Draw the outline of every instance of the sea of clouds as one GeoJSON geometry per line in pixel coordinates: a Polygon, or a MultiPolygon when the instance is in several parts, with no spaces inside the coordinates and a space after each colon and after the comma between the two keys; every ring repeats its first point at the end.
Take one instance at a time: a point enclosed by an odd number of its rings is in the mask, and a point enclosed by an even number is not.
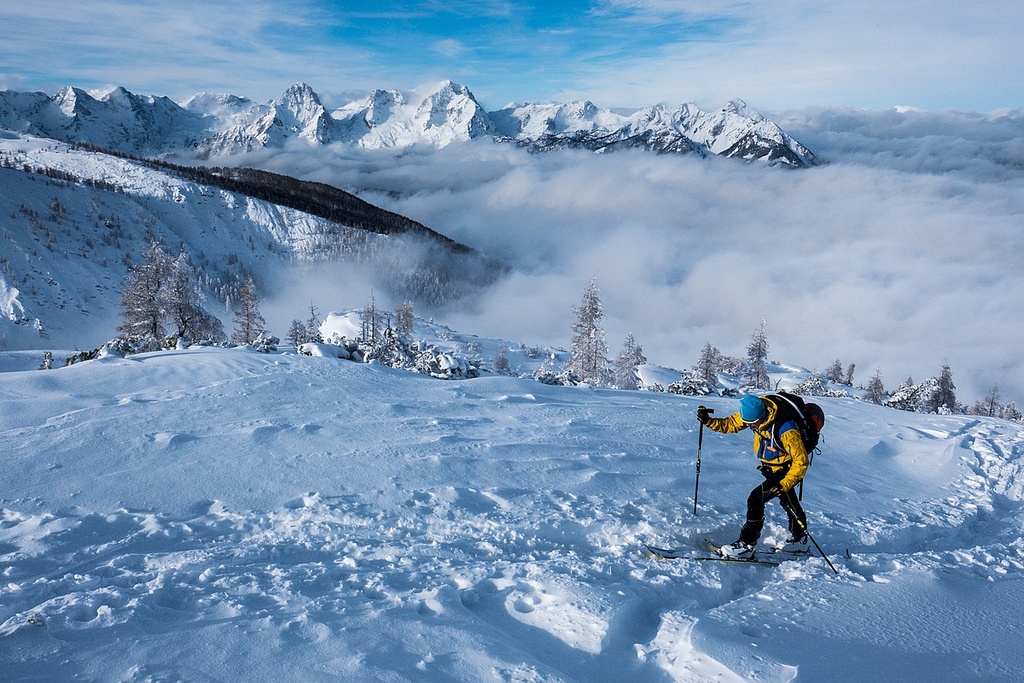
{"type": "MultiPolygon", "coordinates": [[[[575,305],[594,276],[601,291],[608,340],[613,356],[631,332],[652,362],[683,369],[693,364],[707,342],[732,355],[740,355],[764,317],[773,359],[822,370],[836,359],[857,365],[856,381],[862,383],[878,372],[890,391],[910,376],[919,382],[950,362],[961,401],[972,403],[998,387],[1002,400],[1024,403],[1024,369],[1019,344],[1024,326],[1024,112],[930,112],[911,110],[808,109],[768,114],[821,158],[821,167],[797,171],[727,160],[627,152],[601,155],[577,150],[535,155],[511,145],[476,142],[435,150],[371,151],[336,145],[314,151],[303,145],[253,161],[275,170],[340,186],[509,263],[514,272],[493,289],[443,314],[444,322],[463,331],[544,346],[568,346],[575,305]]],[[[336,301],[320,289],[320,307],[361,306],[365,301],[336,301]]]]}

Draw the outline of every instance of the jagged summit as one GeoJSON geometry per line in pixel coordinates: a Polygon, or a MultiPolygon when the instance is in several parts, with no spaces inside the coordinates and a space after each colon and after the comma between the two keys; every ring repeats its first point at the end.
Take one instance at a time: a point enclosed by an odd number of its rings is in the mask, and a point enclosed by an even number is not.
{"type": "Polygon", "coordinates": [[[366,98],[346,105],[333,112],[333,118],[349,142],[368,148],[405,147],[419,144],[428,144],[440,147],[459,141],[473,140],[493,133],[494,126],[489,117],[468,88],[448,80],[435,85],[418,88],[406,93],[393,90],[375,90],[366,98]]]}
{"type": "Polygon", "coordinates": [[[165,97],[139,96],[120,87],[92,94],[70,86],[50,98],[41,93],[0,92],[0,127],[61,139],[83,141],[130,153],[187,155],[208,158],[282,146],[295,139],[314,145],[348,144],[370,149],[403,148],[419,145],[438,147],[484,138],[513,143],[537,151],[574,148],[605,152],[623,148],[639,148],[656,152],[727,156],[776,165],[802,167],[817,164],[814,154],[739,98],[710,113],[690,103],[675,107],[657,105],[626,114],[601,108],[589,100],[542,104],[510,104],[492,113],[485,110],[467,86],[447,80],[407,91],[375,89],[365,97],[328,112],[315,90],[304,82],[294,83],[276,101],[260,104],[236,95],[200,93],[179,105],[165,97]]]}

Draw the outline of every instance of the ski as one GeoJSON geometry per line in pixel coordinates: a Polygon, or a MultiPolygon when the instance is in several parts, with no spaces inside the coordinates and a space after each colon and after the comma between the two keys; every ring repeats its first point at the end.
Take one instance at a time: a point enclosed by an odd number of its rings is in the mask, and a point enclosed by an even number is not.
{"type": "Polygon", "coordinates": [[[748,558],[729,558],[717,554],[710,556],[693,554],[691,550],[683,548],[675,549],[668,549],[644,544],[643,554],[649,559],[662,560],[686,559],[697,561],[712,561],[749,564],[764,566],[777,566],[782,563],[779,561],[760,559],[756,557],[748,558]]]}
{"type": "Polygon", "coordinates": [[[705,538],[703,542],[706,549],[712,553],[715,557],[720,558],[725,561],[742,562],[746,562],[758,564],[766,564],[774,566],[778,566],[783,561],[772,559],[774,560],[763,559],[759,558],[756,551],[748,557],[744,558],[735,558],[726,556],[721,551],[723,546],[705,538]]]}
{"type": "Polygon", "coordinates": [[[770,555],[776,557],[784,557],[797,559],[810,556],[811,552],[809,548],[804,548],[796,550],[788,549],[786,548],[774,547],[769,550],[770,555]]]}

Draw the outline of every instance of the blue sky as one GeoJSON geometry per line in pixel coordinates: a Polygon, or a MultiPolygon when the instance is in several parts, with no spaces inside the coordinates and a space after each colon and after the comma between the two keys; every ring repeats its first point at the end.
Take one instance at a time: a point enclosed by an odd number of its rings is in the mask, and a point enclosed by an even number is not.
{"type": "Polygon", "coordinates": [[[980,0],[966,4],[939,0],[753,0],[422,0],[402,3],[328,0],[243,0],[152,2],[148,0],[35,0],[0,3],[0,88],[53,91],[68,84],[91,89],[120,84],[135,92],[184,99],[198,91],[229,92],[262,101],[275,98],[293,81],[305,81],[334,105],[351,92],[379,88],[407,89],[449,78],[470,87],[485,106],[496,109],[511,101],[556,101],[587,97],[602,106],[640,107],[662,102],[717,106],[737,96],[764,110],[845,105],[879,110],[902,104],[929,109],[989,110],[1024,106],[1024,62],[1018,34],[1024,23],[1024,4],[1016,0],[980,0]]]}

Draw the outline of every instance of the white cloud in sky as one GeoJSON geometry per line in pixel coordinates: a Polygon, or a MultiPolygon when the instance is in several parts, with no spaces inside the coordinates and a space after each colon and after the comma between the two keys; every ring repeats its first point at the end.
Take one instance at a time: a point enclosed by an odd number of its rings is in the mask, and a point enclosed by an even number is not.
{"type": "Polygon", "coordinates": [[[742,97],[762,108],[844,104],[880,108],[903,104],[932,108],[990,109],[1000,106],[1019,106],[1020,99],[1015,93],[1024,83],[1024,65],[1014,54],[1020,50],[1017,27],[1024,24],[1024,4],[990,1],[975,4],[947,3],[925,0],[897,3],[875,0],[840,3],[800,0],[779,3],[751,2],[612,2],[608,5],[629,7],[653,24],[667,25],[713,19],[725,24],[721,33],[707,39],[679,40],[585,70],[578,82],[578,93],[602,92],[610,103],[694,100],[705,106],[716,106],[734,97],[742,97]]]}
{"type": "Polygon", "coordinates": [[[433,44],[433,49],[440,54],[448,58],[454,58],[466,54],[467,50],[465,46],[460,41],[453,39],[444,39],[433,44]]]}
{"type": "Polygon", "coordinates": [[[137,92],[185,98],[198,91],[225,91],[263,101],[277,97],[292,81],[308,81],[320,92],[379,87],[404,89],[448,77],[470,86],[494,109],[510,101],[546,101],[583,96],[605,106],[647,106],[662,101],[717,106],[738,96],[763,109],[845,105],[881,108],[904,103],[927,108],[990,109],[1024,104],[1024,61],[1019,59],[1019,26],[1024,25],[1024,4],[1012,0],[982,0],[972,3],[872,0],[838,3],[803,0],[780,2],[689,2],[608,0],[592,3],[537,5],[517,2],[372,4],[363,8],[314,0],[142,3],[114,0],[75,3],[72,11],[60,0],[0,4],[2,83],[22,83],[51,92],[62,86],[122,85],[137,92]]]}

